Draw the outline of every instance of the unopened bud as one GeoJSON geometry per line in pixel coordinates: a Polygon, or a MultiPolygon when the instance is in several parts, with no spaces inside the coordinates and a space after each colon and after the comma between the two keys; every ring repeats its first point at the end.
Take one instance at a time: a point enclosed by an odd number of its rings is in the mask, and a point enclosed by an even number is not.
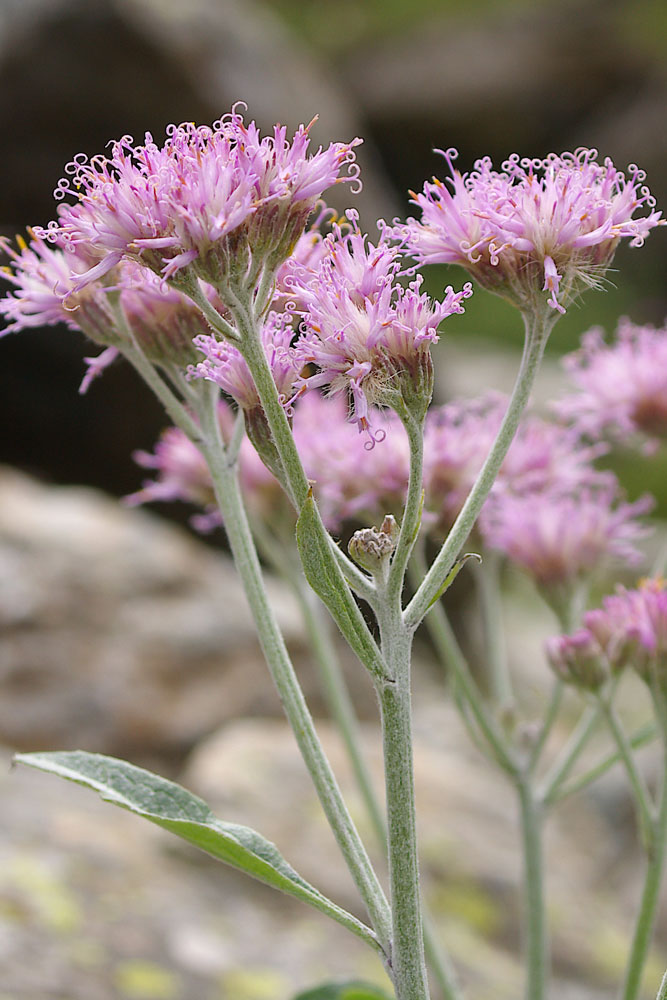
{"type": "Polygon", "coordinates": [[[608,666],[597,641],[588,629],[580,629],[570,636],[563,635],[550,638],[546,644],[546,652],[549,663],[556,674],[564,681],[590,691],[598,690],[609,676],[608,666]]]}
{"type": "Polygon", "coordinates": [[[395,518],[391,515],[386,515],[379,529],[375,527],[364,528],[355,532],[348,545],[348,550],[353,559],[362,567],[374,575],[381,573],[394,551],[399,536],[399,527],[395,518]]]}

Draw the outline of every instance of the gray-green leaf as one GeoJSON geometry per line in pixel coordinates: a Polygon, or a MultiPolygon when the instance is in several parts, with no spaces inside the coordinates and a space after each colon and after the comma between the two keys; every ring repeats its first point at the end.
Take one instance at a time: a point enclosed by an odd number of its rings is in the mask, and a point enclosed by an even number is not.
{"type": "Polygon", "coordinates": [[[81,784],[98,792],[102,799],[137,814],[175,834],[213,856],[271,886],[306,902],[346,927],[381,953],[381,948],[373,931],[351,914],[336,905],[300,876],[281,855],[276,846],[251,828],[224,822],[216,818],[204,801],[177,784],[125,761],[103,755],[77,751],[16,754],[15,761],[81,784]]]}
{"type": "Polygon", "coordinates": [[[454,581],[457,576],[468,560],[472,558],[476,559],[480,563],[482,563],[482,557],[477,553],[470,552],[463,555],[454,565],[448,574],[434,597],[428,606],[427,611],[441,598],[454,581]]]}
{"type": "Polygon", "coordinates": [[[324,532],[312,496],[308,494],[297,523],[296,534],[298,547],[305,575],[311,587],[330,611],[334,619],[353,650],[365,666],[377,677],[387,679],[387,669],[374,640],[354,599],[339,567],[330,555],[328,538],[324,532]]]}
{"type": "Polygon", "coordinates": [[[352,981],[345,983],[328,983],[299,994],[293,1000],[392,1000],[389,994],[374,985],[358,981],[352,981]]]}

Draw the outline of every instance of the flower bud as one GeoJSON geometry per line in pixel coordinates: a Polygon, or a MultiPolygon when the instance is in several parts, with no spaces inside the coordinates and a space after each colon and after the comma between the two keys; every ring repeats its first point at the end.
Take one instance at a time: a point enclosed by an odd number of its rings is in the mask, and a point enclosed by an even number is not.
{"type": "Polygon", "coordinates": [[[348,550],[352,558],[363,568],[375,576],[383,573],[395,549],[400,529],[396,519],[391,515],[386,515],[379,529],[375,527],[364,528],[355,532],[348,545],[348,550]]]}

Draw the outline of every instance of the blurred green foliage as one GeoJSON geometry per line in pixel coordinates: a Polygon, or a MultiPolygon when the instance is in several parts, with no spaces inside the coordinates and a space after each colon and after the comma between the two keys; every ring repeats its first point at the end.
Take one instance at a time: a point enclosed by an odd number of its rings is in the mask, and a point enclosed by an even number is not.
{"type": "MultiPolygon", "coordinates": [[[[494,12],[509,14],[515,11],[532,10],[539,6],[554,8],[554,0],[474,0],[463,5],[457,0],[421,0],[418,5],[408,4],[403,0],[339,0],[271,0],[271,5],[293,32],[316,50],[334,58],[345,53],[349,49],[398,36],[405,32],[417,31],[430,20],[451,17],[471,24],[494,12]]],[[[624,0],[609,7],[607,15],[614,29],[626,39],[631,46],[644,49],[647,53],[664,58],[664,45],[667,34],[667,5],[661,0],[624,0]]],[[[566,8],[574,6],[561,1],[560,6],[566,8]]]]}

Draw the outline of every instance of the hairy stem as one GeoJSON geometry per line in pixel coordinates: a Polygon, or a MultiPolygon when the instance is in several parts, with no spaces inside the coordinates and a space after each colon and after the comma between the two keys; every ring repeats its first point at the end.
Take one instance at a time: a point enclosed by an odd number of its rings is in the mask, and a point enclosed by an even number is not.
{"type": "Polygon", "coordinates": [[[382,717],[387,811],[388,845],[392,915],[392,974],[397,1000],[430,1000],[425,964],[417,848],[412,747],[410,678],[411,634],[402,626],[399,614],[384,614],[380,622],[383,648],[395,680],[378,683],[382,717]]]}
{"type": "Polygon", "coordinates": [[[422,620],[441,585],[452,568],[461,549],[472,528],[491,489],[512,441],[531,392],[549,334],[555,322],[554,316],[543,311],[531,316],[524,316],[526,334],[522,359],[512,395],[498,434],[466,501],[440,551],[419,588],[405,611],[405,620],[409,626],[414,627],[422,620]]]}
{"type": "Polygon", "coordinates": [[[641,986],[642,978],[654,928],[663,874],[667,841],[667,710],[664,691],[656,690],[654,694],[654,702],[663,744],[662,780],[657,813],[651,820],[650,835],[647,847],[647,864],[643,890],[632,943],[627,965],[622,995],[623,1000],[636,1000],[641,986]]]}

